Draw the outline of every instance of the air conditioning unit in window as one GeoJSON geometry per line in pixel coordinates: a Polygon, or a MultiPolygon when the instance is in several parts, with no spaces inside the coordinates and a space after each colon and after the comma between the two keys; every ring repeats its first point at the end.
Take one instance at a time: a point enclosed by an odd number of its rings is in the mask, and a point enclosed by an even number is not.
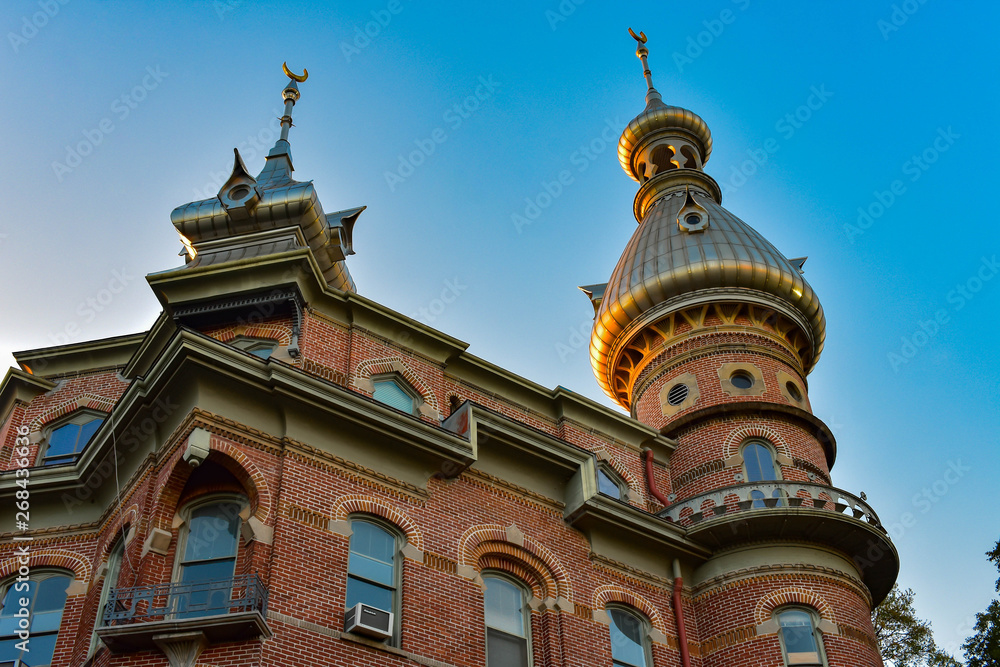
{"type": "Polygon", "coordinates": [[[393,613],[368,605],[360,603],[345,611],[345,631],[380,639],[388,639],[392,636],[393,613]]]}

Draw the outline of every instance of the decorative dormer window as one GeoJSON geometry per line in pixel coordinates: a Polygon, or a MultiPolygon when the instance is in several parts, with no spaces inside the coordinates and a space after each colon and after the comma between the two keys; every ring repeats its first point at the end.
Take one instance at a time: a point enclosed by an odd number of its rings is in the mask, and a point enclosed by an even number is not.
{"type": "Polygon", "coordinates": [[[250,353],[262,359],[267,360],[278,347],[278,343],[270,339],[261,339],[241,336],[232,340],[230,344],[237,348],[250,353]]]}
{"type": "Polygon", "coordinates": [[[373,378],[373,398],[377,401],[410,414],[416,414],[422,400],[418,393],[396,375],[373,378]]]}
{"type": "Polygon", "coordinates": [[[80,411],[75,413],[68,418],[55,422],[49,427],[45,429],[45,443],[39,463],[45,466],[69,464],[76,460],[96,433],[105,419],[105,415],[91,411],[80,411]]]}

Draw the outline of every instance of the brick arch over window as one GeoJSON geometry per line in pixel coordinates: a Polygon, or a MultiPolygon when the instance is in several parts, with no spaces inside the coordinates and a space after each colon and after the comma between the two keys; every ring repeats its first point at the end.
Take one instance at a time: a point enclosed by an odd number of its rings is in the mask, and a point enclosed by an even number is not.
{"type": "Polygon", "coordinates": [[[271,323],[263,323],[261,324],[235,325],[215,331],[210,334],[221,342],[228,342],[240,336],[255,338],[275,340],[282,346],[288,346],[292,339],[292,331],[290,327],[271,323]]]}
{"type": "Polygon", "coordinates": [[[139,505],[134,503],[115,516],[112,522],[104,529],[105,541],[101,548],[99,555],[103,558],[122,532],[122,528],[127,525],[132,530],[137,529],[140,510],[139,505]]]}
{"type": "Polygon", "coordinates": [[[778,452],[791,459],[791,451],[784,439],[774,430],[760,424],[748,424],[740,427],[731,432],[724,443],[723,457],[727,459],[739,454],[740,447],[748,440],[758,438],[765,440],[774,446],[778,452]]]}
{"type": "Polygon", "coordinates": [[[593,609],[605,609],[608,604],[619,603],[635,608],[647,617],[654,628],[664,634],[668,631],[666,626],[656,607],[643,597],[619,585],[611,584],[599,586],[595,591],[593,598],[593,609]]]}
{"type": "MultiPolygon", "coordinates": [[[[75,582],[85,585],[92,575],[92,569],[90,563],[78,554],[70,551],[58,549],[38,549],[30,552],[30,569],[35,570],[48,567],[69,570],[74,574],[75,582]]],[[[17,557],[12,557],[0,562],[0,580],[17,574],[19,567],[22,565],[17,557]]]]}
{"type": "Polygon", "coordinates": [[[361,362],[355,370],[354,386],[371,393],[372,389],[371,382],[372,377],[384,374],[397,373],[406,380],[421,397],[427,406],[440,413],[438,402],[435,396],[426,385],[405,363],[400,357],[385,357],[387,358],[372,359],[361,362]]]}
{"type": "Polygon", "coordinates": [[[508,528],[498,525],[481,525],[470,528],[463,534],[459,544],[460,564],[480,572],[484,569],[494,569],[508,572],[532,586],[534,595],[540,599],[564,597],[571,599],[571,589],[568,573],[549,550],[533,539],[523,534],[517,526],[513,524],[508,528]]]}
{"type": "Polygon", "coordinates": [[[35,431],[39,430],[46,424],[63,416],[68,415],[81,409],[90,409],[108,414],[114,406],[114,400],[92,394],[86,393],[52,408],[38,416],[32,421],[30,430],[35,431]]]}
{"type": "MultiPolygon", "coordinates": [[[[209,443],[210,453],[206,460],[220,465],[230,472],[242,486],[248,497],[253,515],[262,523],[266,524],[271,514],[273,498],[264,476],[256,465],[246,454],[230,443],[223,440],[215,434],[211,434],[209,443]]],[[[161,475],[157,482],[160,492],[155,502],[158,507],[168,510],[159,512],[154,525],[159,528],[170,530],[170,525],[186,481],[194,469],[182,460],[186,438],[180,442],[163,469],[170,472],[161,475]]]]}
{"type": "Polygon", "coordinates": [[[351,514],[366,514],[379,517],[398,527],[405,534],[407,545],[423,551],[422,536],[415,523],[410,517],[381,498],[358,494],[342,496],[335,501],[332,514],[334,520],[347,520],[351,514]]]}
{"type": "Polygon", "coordinates": [[[755,610],[755,620],[758,625],[763,624],[770,620],[775,609],[788,605],[802,605],[815,609],[822,619],[832,622],[836,621],[832,609],[825,600],[813,591],[807,589],[794,587],[787,587],[772,592],[759,600],[755,610]]]}

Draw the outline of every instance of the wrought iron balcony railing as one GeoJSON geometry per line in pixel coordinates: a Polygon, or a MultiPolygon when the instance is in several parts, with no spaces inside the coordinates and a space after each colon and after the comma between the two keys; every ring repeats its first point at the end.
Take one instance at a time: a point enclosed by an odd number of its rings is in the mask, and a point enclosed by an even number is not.
{"type": "Polygon", "coordinates": [[[262,618],[266,618],[267,604],[267,590],[258,576],[254,574],[239,576],[231,579],[183,583],[172,583],[114,589],[110,591],[101,624],[106,627],[148,622],[181,620],[209,616],[250,612],[259,612],[262,618]]]}
{"type": "Polygon", "coordinates": [[[848,510],[853,518],[865,521],[882,532],[886,532],[874,510],[861,499],[838,488],[816,484],[785,481],[749,483],[725,487],[680,501],[660,511],[659,516],[682,525],[693,525],[707,519],[732,513],[767,511],[776,508],[805,508],[845,514],[848,510]]]}

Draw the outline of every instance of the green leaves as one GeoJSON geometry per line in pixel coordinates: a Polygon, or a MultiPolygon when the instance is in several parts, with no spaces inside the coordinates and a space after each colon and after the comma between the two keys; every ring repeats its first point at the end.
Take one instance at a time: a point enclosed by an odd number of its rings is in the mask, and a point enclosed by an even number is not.
{"type": "Polygon", "coordinates": [[[873,611],[872,620],[879,649],[884,660],[894,667],[961,667],[960,663],[939,649],[934,641],[930,623],[917,618],[913,605],[914,593],[912,589],[900,590],[897,583],[893,588],[885,600],[873,611]]]}

